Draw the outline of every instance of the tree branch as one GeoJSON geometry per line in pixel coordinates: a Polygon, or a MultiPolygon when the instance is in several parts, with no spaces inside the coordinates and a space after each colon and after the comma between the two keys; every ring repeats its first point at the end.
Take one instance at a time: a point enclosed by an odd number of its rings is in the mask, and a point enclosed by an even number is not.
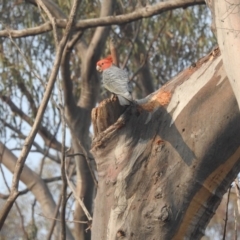
{"type": "Polygon", "coordinates": [[[68,184],[68,185],[73,193],[75,198],[78,202],[80,206],[81,206],[88,220],[88,221],[92,221],[92,218],[85,205],[84,204],[84,203],[80,197],[78,196],[76,190],[75,192],[75,188],[73,184],[68,177],[66,173],[66,177],[68,184]]]}
{"type": "MultiPolygon", "coordinates": [[[[205,1],[201,0],[172,0],[165,2],[161,2],[152,6],[146,6],[135,11],[130,13],[113,16],[104,17],[96,18],[92,19],[80,20],[75,24],[74,30],[80,30],[102,26],[118,25],[130,22],[160,14],[167,11],[172,10],[179,8],[184,8],[196,5],[205,4],[205,1]]],[[[37,27],[21,30],[4,30],[0,31],[0,37],[8,37],[10,33],[12,38],[17,38],[27,36],[31,36],[36,35],[52,30],[52,27],[50,21],[42,25],[37,27]]],[[[56,26],[60,28],[66,27],[67,21],[66,19],[56,19],[56,26]]]]}
{"type": "Polygon", "coordinates": [[[58,201],[55,211],[54,212],[53,222],[52,220],[51,226],[46,238],[47,240],[51,240],[51,237],[53,233],[54,227],[55,229],[56,222],[55,218],[57,218],[59,212],[60,204],[61,206],[61,201],[62,199],[60,195],[58,201]]]}
{"type": "Polygon", "coordinates": [[[230,199],[231,185],[228,190],[227,197],[226,208],[225,217],[224,221],[225,221],[224,225],[223,238],[221,239],[225,240],[226,236],[226,231],[228,219],[228,211],[229,199],[230,199]]]}
{"type": "MultiPolygon", "coordinates": [[[[28,239],[28,235],[24,227],[24,218],[18,205],[16,201],[15,204],[17,210],[19,214],[21,225],[21,227],[25,237],[27,238],[25,239],[28,239]]],[[[2,168],[2,166],[0,163],[0,171],[2,175],[5,185],[7,188],[10,193],[10,188],[7,182],[4,172],[2,168]]],[[[1,154],[0,158],[0,162],[2,162],[2,160],[3,156],[1,154]]]]}
{"type": "MultiPolygon", "coordinates": [[[[51,14],[56,18],[64,18],[65,16],[65,15],[59,7],[54,1],[48,0],[41,0],[51,14]]],[[[27,2],[36,6],[37,6],[37,0],[26,0],[26,2],[27,2]]]]}
{"type": "Polygon", "coordinates": [[[140,20],[137,24],[137,25],[134,35],[133,39],[131,41],[131,46],[129,50],[128,49],[128,53],[126,57],[127,58],[125,58],[121,68],[124,69],[126,66],[128,62],[128,60],[129,60],[132,53],[132,51],[134,47],[134,45],[138,36],[139,30],[141,25],[141,21],[140,20]]]}
{"type": "Polygon", "coordinates": [[[70,57],[74,46],[82,35],[82,34],[81,30],[80,32],[76,33],[68,43],[65,48],[63,53],[61,65],[62,85],[64,97],[64,102],[63,106],[67,108],[68,114],[76,114],[77,110],[76,111],[77,106],[73,95],[72,93],[73,87],[71,76],[70,67],[70,57]]]}
{"type": "MultiPolygon", "coordinates": [[[[51,215],[54,211],[56,207],[55,203],[47,185],[37,174],[25,165],[24,166],[21,176],[21,180],[27,187],[28,188],[20,192],[18,192],[18,197],[20,194],[24,194],[29,191],[34,195],[41,206],[42,210],[45,215],[51,215]]],[[[15,167],[17,163],[17,159],[15,155],[7,148],[0,142],[0,157],[2,160],[2,162],[7,169],[12,173],[14,173],[15,167]]],[[[73,239],[72,235],[69,229],[67,229],[68,239],[73,239]]],[[[60,232],[60,224],[58,223],[56,228],[56,232],[60,232]]],[[[50,182],[52,180],[57,180],[58,177],[57,177],[50,179],[46,179],[46,182],[50,182]]],[[[2,225],[3,218],[0,218],[0,225],[2,225]]],[[[3,213],[4,209],[5,208],[1,209],[1,214],[3,213]]],[[[8,196],[8,201],[11,196],[11,192],[10,191],[10,196],[8,196]]]]}
{"type": "Polygon", "coordinates": [[[58,39],[59,39],[57,31],[57,27],[56,25],[55,18],[54,18],[49,10],[49,9],[44,3],[42,0],[36,0],[37,5],[41,7],[48,17],[51,23],[53,30],[53,34],[56,46],[57,46],[59,41],[58,39]]]}
{"type": "MultiPolygon", "coordinates": [[[[44,127],[39,123],[38,130],[39,135],[44,139],[46,145],[54,149],[59,150],[61,149],[61,143],[57,141],[57,140],[54,135],[52,135],[48,129],[44,127]]],[[[31,126],[35,125],[35,121],[30,117],[24,113],[21,109],[17,107],[13,101],[12,102],[11,98],[4,95],[0,95],[0,99],[3,101],[11,108],[12,112],[16,114],[29,124],[31,126]]],[[[37,120],[37,117],[36,118],[37,120]]]]}
{"type": "Polygon", "coordinates": [[[237,207],[239,216],[240,214],[240,189],[238,177],[235,179],[235,189],[237,201],[236,199],[237,202],[237,207]]]}
{"type": "MultiPolygon", "coordinates": [[[[60,181],[62,180],[61,176],[58,176],[54,177],[41,179],[46,183],[51,183],[56,181],[60,181]]],[[[19,191],[19,196],[23,195],[29,192],[31,190],[27,188],[26,189],[19,191]]],[[[0,193],[0,198],[4,200],[5,200],[11,195],[7,194],[0,193]]],[[[73,172],[73,175],[76,175],[76,172],[73,172]]]]}

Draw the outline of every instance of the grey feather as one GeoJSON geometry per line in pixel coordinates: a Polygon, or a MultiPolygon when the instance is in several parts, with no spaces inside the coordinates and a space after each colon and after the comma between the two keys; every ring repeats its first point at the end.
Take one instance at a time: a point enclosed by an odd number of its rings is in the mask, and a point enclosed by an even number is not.
{"type": "Polygon", "coordinates": [[[130,103],[130,101],[120,95],[117,95],[119,102],[121,106],[129,105],[130,103]]]}
{"type": "Polygon", "coordinates": [[[117,95],[119,100],[120,105],[128,105],[133,101],[131,93],[132,91],[131,83],[129,81],[127,72],[113,65],[109,68],[103,71],[103,86],[108,90],[113,93],[117,95]]]}

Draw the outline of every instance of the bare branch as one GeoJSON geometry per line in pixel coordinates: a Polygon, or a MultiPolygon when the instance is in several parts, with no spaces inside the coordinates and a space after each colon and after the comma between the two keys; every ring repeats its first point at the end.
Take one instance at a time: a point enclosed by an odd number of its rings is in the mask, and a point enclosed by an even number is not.
{"type": "MultiPolygon", "coordinates": [[[[52,148],[57,150],[61,149],[61,143],[59,143],[55,137],[49,132],[49,130],[44,127],[39,123],[38,130],[38,132],[40,135],[44,140],[46,145],[51,147],[52,148]]],[[[17,107],[13,101],[12,102],[11,98],[3,95],[0,95],[0,99],[6,103],[7,103],[10,108],[11,108],[12,112],[18,115],[19,116],[31,126],[36,125],[36,121],[34,122],[32,118],[25,114],[21,109],[17,107]]],[[[39,112],[38,113],[39,115],[39,112]]],[[[37,120],[37,117],[36,118],[37,120]]]]}
{"type": "Polygon", "coordinates": [[[68,177],[66,173],[66,177],[67,179],[68,185],[73,193],[75,198],[78,202],[80,206],[81,206],[86,216],[89,221],[92,221],[92,218],[85,205],[84,206],[84,202],[82,200],[77,194],[75,190],[75,188],[73,184],[68,177]]]}
{"type": "MultiPolygon", "coordinates": [[[[8,194],[6,194],[0,193],[0,198],[4,200],[8,199],[10,195],[8,194]]],[[[22,195],[23,195],[29,192],[29,189],[27,188],[21,191],[19,191],[19,196],[22,195]]]]}
{"type": "MultiPolygon", "coordinates": [[[[161,2],[152,6],[148,5],[142,8],[140,8],[133,12],[121,15],[104,17],[92,19],[80,20],[77,22],[74,29],[78,29],[81,30],[89,28],[93,28],[101,26],[105,26],[116,25],[127,23],[141,19],[149,17],[160,14],[167,11],[172,10],[179,8],[184,8],[196,5],[205,4],[205,1],[201,0],[169,0],[171,1],[161,2]]],[[[52,30],[51,23],[47,21],[46,23],[38,27],[31,28],[23,30],[4,30],[0,31],[0,37],[8,37],[10,33],[13,38],[17,37],[21,37],[40,34],[48,31],[52,30]]],[[[57,27],[61,28],[65,28],[67,23],[67,19],[56,19],[56,23],[57,27]]]]}
{"type": "MultiPolygon", "coordinates": [[[[81,153],[68,154],[67,157],[79,156],[83,156],[84,157],[86,161],[90,172],[94,182],[94,183],[97,188],[98,183],[91,165],[90,159],[93,160],[93,158],[89,157],[87,151],[82,144],[80,140],[81,139],[77,137],[77,135],[74,130],[72,126],[73,125],[69,123],[68,119],[65,118],[66,123],[67,123],[73,137],[76,141],[76,143],[78,146],[78,148],[83,152],[81,153]]],[[[60,106],[60,111],[64,111],[63,110],[60,106]]],[[[69,151],[68,149],[67,152],[69,151]]]]}
{"type": "MultiPolygon", "coordinates": [[[[62,179],[62,177],[60,176],[55,176],[57,177],[45,178],[42,180],[46,183],[51,183],[57,181],[61,181],[62,179]]],[[[19,191],[19,196],[23,195],[29,192],[31,190],[27,188],[26,189],[19,191]]],[[[9,199],[9,196],[11,195],[7,194],[0,193],[0,198],[4,200],[6,200],[8,197],[9,199]]],[[[73,172],[73,175],[76,175],[76,172],[73,172]]]]}
{"type": "Polygon", "coordinates": [[[237,203],[238,213],[240,216],[240,190],[239,181],[237,177],[235,180],[235,190],[237,199],[237,203]]]}
{"type": "MultiPolygon", "coordinates": [[[[51,14],[56,18],[64,18],[65,16],[65,15],[59,7],[55,1],[49,0],[42,0],[42,1],[51,14]]],[[[26,0],[26,2],[27,2],[36,6],[37,6],[37,0],[26,0]]]]}
{"type": "Polygon", "coordinates": [[[236,210],[234,207],[234,240],[237,240],[238,239],[237,228],[238,224],[237,223],[237,217],[236,210]]]}
{"type": "Polygon", "coordinates": [[[78,40],[82,35],[83,32],[81,31],[77,33],[76,33],[68,43],[65,48],[63,53],[61,65],[62,85],[64,97],[64,106],[67,107],[68,114],[75,113],[77,112],[76,107],[77,109],[76,103],[74,97],[72,93],[72,87],[73,89],[72,83],[70,69],[70,57],[74,46],[78,40]]]}
{"type": "Polygon", "coordinates": [[[70,125],[68,124],[69,127],[71,131],[72,136],[76,139],[77,143],[78,146],[83,153],[84,154],[80,154],[78,153],[74,156],[79,155],[85,156],[84,157],[86,161],[90,172],[93,179],[94,183],[97,188],[98,184],[98,183],[93,170],[91,165],[90,158],[89,158],[86,150],[79,139],[73,131],[70,125]]]}
{"type": "MultiPolygon", "coordinates": [[[[68,220],[65,219],[66,222],[73,223],[90,224],[89,223],[88,221],[82,221],[68,220]]],[[[43,217],[49,219],[57,221],[61,221],[61,219],[53,218],[54,217],[45,216],[41,214],[38,214],[38,215],[43,217]]]]}
{"type": "Polygon", "coordinates": [[[59,42],[58,37],[56,22],[56,20],[52,15],[47,7],[42,0],[36,0],[37,5],[43,9],[43,10],[47,15],[51,23],[53,30],[53,34],[55,42],[56,47],[57,46],[59,42]]]}
{"type": "MultiPolygon", "coordinates": [[[[165,28],[166,24],[170,18],[171,14],[169,14],[168,18],[165,20],[162,26],[159,30],[158,32],[151,41],[149,45],[149,47],[145,55],[144,60],[143,60],[141,65],[140,66],[133,75],[130,79],[130,81],[134,79],[134,78],[142,69],[145,65],[148,59],[149,55],[149,53],[152,47],[154,42],[156,41],[160,34],[163,30],[165,28]]],[[[149,79],[148,77],[147,79],[149,79]]]]}
{"type": "MultiPolygon", "coordinates": [[[[28,239],[28,235],[24,227],[24,218],[19,207],[17,203],[17,202],[16,200],[15,205],[17,210],[20,217],[21,227],[25,237],[27,238],[25,239],[28,239]]],[[[4,172],[2,168],[2,166],[0,163],[0,169],[5,185],[7,188],[10,193],[10,188],[7,182],[4,172]]],[[[2,155],[0,157],[0,162],[2,162],[3,154],[2,152],[2,155]]],[[[4,148],[3,151],[5,150],[4,148]]]]}
{"type": "Polygon", "coordinates": [[[225,240],[226,236],[226,231],[228,219],[228,208],[230,195],[231,189],[231,185],[228,190],[227,197],[226,210],[225,217],[224,221],[225,221],[224,225],[223,238],[221,239],[225,240]]]}
{"type": "Polygon", "coordinates": [[[24,113],[21,109],[17,107],[15,103],[12,101],[10,97],[4,95],[0,95],[0,99],[6,103],[7,103],[10,108],[11,108],[12,112],[18,115],[19,116],[30,125],[32,125],[34,121],[33,120],[33,119],[24,113]]]}
{"type": "MultiPolygon", "coordinates": [[[[56,221],[56,219],[58,215],[60,206],[61,206],[61,202],[62,198],[61,195],[58,200],[58,201],[54,214],[54,218],[51,220],[53,220],[48,234],[46,238],[47,240],[51,240],[51,238],[53,231],[55,227],[56,221]]],[[[42,216],[44,215],[39,215],[42,216]]]]}
{"type": "Polygon", "coordinates": [[[121,68],[123,69],[125,68],[130,57],[134,46],[134,44],[138,36],[140,25],[141,27],[141,22],[140,20],[137,26],[137,28],[135,32],[133,40],[131,42],[131,48],[130,48],[126,57],[123,63],[121,68]]]}
{"type": "Polygon", "coordinates": [[[24,223],[24,218],[23,214],[22,214],[20,209],[16,201],[15,204],[17,210],[20,217],[21,227],[25,237],[27,238],[25,239],[29,239],[29,237],[27,231],[25,230],[24,223]]]}
{"type": "MultiPolygon", "coordinates": [[[[45,178],[42,180],[46,183],[49,183],[57,181],[60,181],[61,180],[61,176],[57,176],[49,178],[45,178]]],[[[75,172],[74,174],[76,174],[75,172]]]]}
{"type": "Polygon", "coordinates": [[[19,38],[23,37],[39,35],[40,34],[51,31],[52,30],[52,26],[50,22],[50,21],[36,27],[29,28],[20,30],[15,30],[7,28],[8,29],[2,30],[0,32],[0,37],[7,37],[11,36],[13,38],[19,38]]]}
{"type": "Polygon", "coordinates": [[[119,62],[118,58],[119,60],[118,56],[116,42],[113,36],[110,40],[109,46],[111,55],[113,60],[113,64],[117,66],[119,66],[119,62]]]}
{"type": "MultiPolygon", "coordinates": [[[[18,51],[21,55],[27,64],[29,68],[35,77],[41,81],[42,82],[44,82],[43,79],[41,79],[40,75],[36,73],[36,71],[32,65],[31,62],[29,62],[27,58],[20,48],[17,44],[13,39],[9,33],[9,37],[11,41],[17,49],[18,51]]],[[[31,104],[33,102],[31,94],[29,93],[30,94],[26,94],[28,100],[31,104]]],[[[23,80],[20,73],[15,69],[11,70],[14,71],[21,80],[23,80]]],[[[11,64],[8,60],[5,55],[4,57],[6,61],[6,58],[8,62],[10,65],[11,64]]],[[[23,82],[25,81],[20,81],[23,82]]],[[[24,90],[26,89],[25,87],[24,90]]]]}
{"type": "MultiPolygon", "coordinates": [[[[67,185],[66,172],[65,165],[66,157],[65,150],[66,130],[66,124],[65,119],[64,110],[60,108],[61,121],[62,127],[62,145],[61,152],[62,156],[61,161],[61,174],[62,178],[61,197],[61,239],[64,240],[65,240],[66,236],[66,228],[65,217],[66,209],[67,197],[66,199],[67,185]]],[[[58,94],[59,102],[63,105],[64,105],[62,97],[61,84],[59,79],[58,81],[58,94]]]]}

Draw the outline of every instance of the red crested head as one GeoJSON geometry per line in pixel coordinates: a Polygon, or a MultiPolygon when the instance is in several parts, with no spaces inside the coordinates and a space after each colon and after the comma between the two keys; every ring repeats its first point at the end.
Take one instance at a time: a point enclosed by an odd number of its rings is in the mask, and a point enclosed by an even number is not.
{"type": "Polygon", "coordinates": [[[113,60],[111,56],[109,54],[109,56],[105,58],[98,61],[96,65],[96,67],[97,71],[101,72],[108,68],[112,66],[113,62],[113,60]]]}

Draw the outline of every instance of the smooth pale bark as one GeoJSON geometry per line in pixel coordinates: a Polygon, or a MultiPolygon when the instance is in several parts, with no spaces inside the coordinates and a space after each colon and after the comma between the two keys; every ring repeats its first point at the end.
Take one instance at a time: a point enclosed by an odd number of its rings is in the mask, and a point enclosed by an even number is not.
{"type": "MultiPolygon", "coordinates": [[[[28,188],[32,193],[35,197],[41,206],[42,212],[44,216],[49,217],[53,217],[53,213],[55,212],[56,206],[51,193],[50,192],[48,187],[44,181],[40,178],[38,174],[37,174],[25,165],[22,172],[20,179],[28,188]]],[[[1,161],[4,166],[11,172],[13,173],[17,160],[16,156],[0,142],[0,149],[1,161]]],[[[55,236],[59,236],[61,228],[61,224],[58,220],[56,223],[55,232],[55,236]]],[[[66,231],[67,239],[71,239],[70,240],[74,239],[68,227],[67,227],[66,231]]]]}
{"type": "Polygon", "coordinates": [[[99,183],[94,208],[94,217],[92,229],[92,240],[134,239],[138,240],[153,239],[167,240],[172,239],[199,239],[204,234],[204,230],[227,189],[237,175],[240,169],[240,116],[238,106],[225,72],[219,50],[215,49],[212,53],[199,61],[197,65],[185,70],[159,90],[142,101],[138,101],[142,106],[131,106],[125,110],[119,107],[117,102],[108,100],[101,103],[92,113],[95,135],[92,151],[98,167],[99,183]]]}
{"type": "Polygon", "coordinates": [[[213,23],[213,29],[217,38],[218,43],[220,48],[223,60],[224,67],[229,80],[233,89],[235,95],[237,99],[239,107],[240,107],[240,55],[240,15],[239,10],[240,0],[229,0],[231,1],[217,0],[213,1],[207,0],[207,2],[210,8],[212,13],[213,23]]]}

